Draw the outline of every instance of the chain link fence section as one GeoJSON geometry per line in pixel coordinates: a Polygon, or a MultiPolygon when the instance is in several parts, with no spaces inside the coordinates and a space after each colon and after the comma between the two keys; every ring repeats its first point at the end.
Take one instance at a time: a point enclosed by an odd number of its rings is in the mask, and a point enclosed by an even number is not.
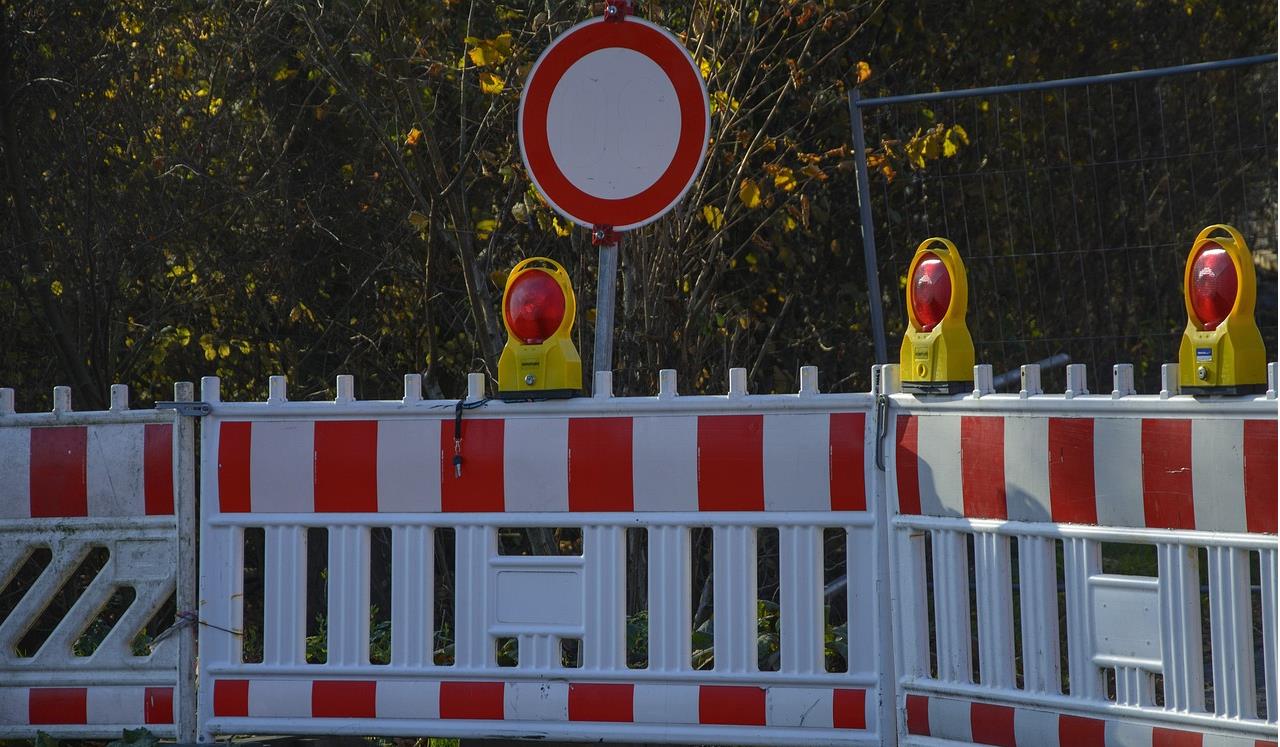
{"type": "MultiPolygon", "coordinates": [[[[877,267],[890,361],[906,327],[905,274],[917,243],[937,234],[955,240],[967,265],[970,287],[969,322],[979,362],[992,363],[997,373],[1063,354],[1090,367],[1090,391],[1109,391],[1112,363],[1133,363],[1138,391],[1158,391],[1161,363],[1176,361],[1186,314],[1181,291],[1186,254],[1196,233],[1207,224],[1228,223],[1240,229],[1253,250],[1258,280],[1258,319],[1270,356],[1276,351],[1277,263],[1277,75],[1274,55],[1088,78],[874,99],[851,98],[851,112],[861,118],[867,147],[857,156],[871,166],[869,178],[859,182],[859,196],[870,205],[874,224],[863,228],[864,245],[877,267]]],[[[1046,373],[1046,388],[1064,383],[1061,367],[1046,373]]]]}

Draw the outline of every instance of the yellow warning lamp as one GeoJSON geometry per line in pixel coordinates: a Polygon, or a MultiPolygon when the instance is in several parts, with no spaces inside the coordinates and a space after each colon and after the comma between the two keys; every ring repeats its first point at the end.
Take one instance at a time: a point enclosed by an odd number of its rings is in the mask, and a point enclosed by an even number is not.
{"type": "Polygon", "coordinates": [[[944,237],[928,238],[918,246],[908,272],[907,301],[909,324],[900,350],[900,365],[903,391],[927,394],[954,394],[973,390],[974,347],[965,319],[967,308],[967,279],[965,269],[955,245],[944,237]]]}
{"type": "Polygon", "coordinates": [[[518,263],[509,274],[503,296],[503,320],[508,332],[508,339],[499,361],[498,396],[502,399],[561,398],[574,396],[582,387],[581,359],[569,336],[576,312],[575,297],[567,274],[560,264],[550,259],[535,256],[518,263]]]}
{"type": "Polygon", "coordinates": [[[1189,318],[1179,350],[1179,375],[1181,391],[1185,393],[1231,395],[1263,392],[1266,388],[1266,361],[1264,343],[1255,319],[1256,281],[1251,253],[1241,234],[1232,226],[1219,224],[1207,227],[1197,235],[1187,259],[1184,280],[1184,298],[1189,318]]]}

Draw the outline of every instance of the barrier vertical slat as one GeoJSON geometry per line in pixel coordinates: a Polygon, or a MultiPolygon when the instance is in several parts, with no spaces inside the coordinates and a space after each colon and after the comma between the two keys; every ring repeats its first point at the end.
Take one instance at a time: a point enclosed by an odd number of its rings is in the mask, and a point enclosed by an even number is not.
{"type": "Polygon", "coordinates": [[[517,635],[518,649],[518,657],[517,666],[521,669],[545,671],[558,665],[556,638],[549,634],[539,633],[517,635]]]}
{"type": "Polygon", "coordinates": [[[1137,667],[1117,666],[1115,670],[1116,694],[1116,705],[1132,706],[1136,707],[1153,705],[1154,680],[1150,674],[1137,667]]]}
{"type": "Polygon", "coordinates": [[[434,528],[425,526],[393,526],[392,531],[392,556],[393,560],[391,612],[392,626],[391,662],[393,666],[418,667],[433,665],[434,609],[434,528]]]}
{"type": "MultiPolygon", "coordinates": [[[[784,527],[779,529],[780,627],[780,672],[814,674],[825,670],[823,658],[823,590],[822,529],[815,527],[784,527]]],[[[847,563],[845,568],[852,569],[863,567],[847,563]]]]}
{"type": "Polygon", "coordinates": [[[1061,692],[1060,636],[1057,587],[1055,539],[1035,536],[1018,537],[1019,580],[1023,675],[1024,687],[1029,691],[1057,694],[1061,692]]]}
{"type": "MultiPolygon", "coordinates": [[[[899,666],[902,674],[919,677],[930,676],[930,636],[927,605],[925,533],[907,530],[894,531],[893,540],[896,544],[894,573],[897,580],[897,589],[893,605],[897,615],[901,656],[899,666]]],[[[851,607],[850,616],[855,612],[851,607]]]]}
{"type": "Polygon", "coordinates": [[[587,526],[583,531],[584,570],[586,594],[582,667],[601,670],[618,670],[626,668],[626,644],[625,637],[626,591],[625,528],[616,526],[587,526]]]}
{"type": "Polygon", "coordinates": [[[303,663],[305,654],[306,577],[307,547],[306,528],[294,526],[267,526],[264,533],[264,609],[263,632],[263,663],[267,665],[294,665],[303,663]]]}
{"type": "Polygon", "coordinates": [[[966,535],[960,532],[948,530],[932,530],[932,552],[938,672],[938,679],[955,682],[972,682],[971,628],[969,590],[969,568],[966,535]]]}
{"type": "MultiPolygon", "coordinates": [[[[196,609],[198,602],[197,538],[199,533],[195,479],[196,418],[180,415],[175,418],[173,432],[172,482],[177,526],[177,551],[178,563],[175,599],[177,611],[191,613],[196,609]]],[[[177,743],[191,743],[197,739],[196,687],[197,673],[197,625],[191,624],[179,632],[177,685],[174,695],[174,716],[177,743]]],[[[174,386],[174,400],[180,402],[194,401],[194,385],[190,382],[177,382],[174,386]]]]}
{"type": "Polygon", "coordinates": [[[1277,587],[1277,550],[1273,549],[1259,550],[1259,578],[1261,590],[1262,641],[1264,656],[1264,675],[1267,710],[1267,720],[1272,723],[1278,722],[1276,669],[1277,649],[1277,606],[1276,601],[1277,587]]]}
{"type": "MultiPolygon", "coordinates": [[[[243,531],[240,527],[212,527],[206,522],[201,534],[201,604],[197,613],[206,624],[200,626],[198,645],[202,671],[211,665],[239,664],[241,660],[241,637],[228,631],[241,631],[243,616],[243,531]]],[[[207,730],[207,717],[214,712],[214,687],[204,686],[198,690],[198,713],[202,714],[199,741],[212,742],[214,737],[207,730]]],[[[212,459],[205,459],[202,479],[204,512],[214,512],[207,497],[217,494],[207,488],[216,480],[216,470],[208,468],[212,459]]],[[[203,449],[216,449],[216,435],[214,443],[204,440],[203,449]]]]}
{"type": "Polygon", "coordinates": [[[713,528],[713,564],[715,579],[713,586],[714,610],[714,638],[715,668],[717,672],[743,673],[756,671],[758,662],[757,649],[757,584],[756,531],[755,527],[717,526],[713,528]]]}
{"type": "Polygon", "coordinates": [[[368,526],[339,526],[329,529],[328,612],[328,665],[333,666],[361,666],[369,663],[370,539],[368,526]]]}
{"type": "Polygon", "coordinates": [[[1249,587],[1249,559],[1247,550],[1228,547],[1209,547],[1208,555],[1211,638],[1215,711],[1217,715],[1232,718],[1253,718],[1256,710],[1251,628],[1252,622],[1249,587]]]}
{"type": "Polygon", "coordinates": [[[649,529],[648,579],[649,629],[649,669],[662,672],[682,672],[691,669],[691,623],[692,619],[691,598],[690,537],[688,528],[680,526],[654,526],[649,529]]]}
{"type": "Polygon", "coordinates": [[[1068,670],[1071,696],[1100,699],[1104,696],[1102,671],[1093,664],[1092,614],[1088,592],[1088,577],[1099,572],[1101,565],[1101,552],[1097,541],[1081,538],[1068,538],[1063,540],[1065,589],[1067,610],[1068,670]]]}
{"type": "Polygon", "coordinates": [[[1177,544],[1162,544],[1157,546],[1161,624],[1161,646],[1165,708],[1185,712],[1201,712],[1204,708],[1204,685],[1199,570],[1197,552],[1195,548],[1177,544]]]}
{"type": "Polygon", "coordinates": [[[974,553],[978,616],[979,656],[979,671],[981,684],[1003,688],[1011,688],[1015,685],[1014,670],[1014,645],[1009,537],[988,532],[974,534],[974,553]]]}
{"type": "Polygon", "coordinates": [[[455,666],[460,669],[496,666],[496,654],[487,629],[489,594],[487,583],[490,559],[496,554],[496,532],[491,527],[464,526],[456,528],[455,617],[455,666]]]}
{"type": "MultiPolygon", "coordinates": [[[[876,576],[871,569],[877,568],[875,539],[872,530],[859,528],[846,530],[844,539],[846,544],[847,612],[847,641],[877,641],[877,624],[876,613],[879,603],[876,597],[876,576]]],[[[866,672],[875,671],[880,664],[875,646],[849,646],[849,671],[866,672]]]]}

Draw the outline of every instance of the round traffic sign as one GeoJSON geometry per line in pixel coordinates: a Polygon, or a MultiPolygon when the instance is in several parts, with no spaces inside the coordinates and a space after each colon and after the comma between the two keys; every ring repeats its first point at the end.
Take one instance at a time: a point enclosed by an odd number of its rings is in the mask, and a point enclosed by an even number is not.
{"type": "Polygon", "coordinates": [[[707,91],[697,65],[677,38],[661,27],[633,16],[617,22],[594,18],[573,27],[552,41],[533,65],[521,97],[518,126],[521,151],[527,171],[540,193],[562,215],[581,226],[610,226],[620,231],[645,225],[669,211],[687,192],[700,170],[705,157],[710,125],[707,91]]]}

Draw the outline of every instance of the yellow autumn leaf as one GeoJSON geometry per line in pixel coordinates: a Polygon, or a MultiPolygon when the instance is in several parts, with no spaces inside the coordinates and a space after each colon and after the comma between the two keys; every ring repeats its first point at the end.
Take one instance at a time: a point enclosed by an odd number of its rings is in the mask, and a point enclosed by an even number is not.
{"type": "Polygon", "coordinates": [[[759,187],[753,179],[749,178],[745,178],[741,183],[738,196],[741,202],[748,208],[757,208],[761,203],[761,195],[759,187]]]}
{"type": "Polygon", "coordinates": [[[50,283],[50,290],[54,296],[59,297],[63,294],[63,287],[60,281],[55,280],[50,283]]]}
{"type": "Polygon", "coordinates": [[[483,219],[475,223],[476,238],[482,240],[488,239],[497,226],[497,221],[493,219],[483,219]]]}
{"type": "Polygon", "coordinates": [[[789,232],[793,231],[797,228],[798,224],[796,220],[789,215],[785,217],[784,226],[784,231],[789,232]]]}
{"type": "Polygon", "coordinates": [[[797,183],[793,170],[788,167],[779,167],[774,175],[774,187],[789,192],[795,190],[797,183]]]}
{"type": "Polygon", "coordinates": [[[714,230],[720,230],[724,223],[724,217],[723,213],[718,207],[709,204],[702,207],[702,215],[707,224],[714,230]]]}
{"type": "Polygon", "coordinates": [[[562,224],[559,218],[553,218],[552,223],[553,229],[556,235],[562,237],[566,237],[570,235],[571,225],[568,223],[562,224]]]}
{"type": "Polygon", "coordinates": [[[423,133],[419,128],[414,127],[407,133],[404,143],[408,146],[415,146],[420,142],[423,133]]]}
{"type": "Polygon", "coordinates": [[[481,89],[483,93],[494,95],[501,93],[505,87],[505,81],[500,77],[490,72],[482,72],[479,77],[481,89]]]}
{"type": "Polygon", "coordinates": [[[723,111],[736,112],[740,106],[740,102],[732,97],[725,91],[716,91],[711,95],[710,106],[710,113],[713,115],[723,111]]]}
{"type": "Polygon", "coordinates": [[[860,84],[866,81],[870,77],[872,72],[869,64],[865,61],[859,61],[856,66],[856,83],[860,84]]]}
{"type": "Polygon", "coordinates": [[[512,49],[512,38],[510,33],[504,33],[490,40],[470,39],[470,43],[476,44],[468,52],[468,56],[475,65],[485,67],[500,64],[510,56],[512,49]]]}
{"type": "Polygon", "coordinates": [[[412,210],[408,217],[408,222],[416,229],[421,230],[425,229],[429,222],[428,216],[416,210],[412,210]]]}
{"type": "Polygon", "coordinates": [[[221,342],[223,343],[219,343],[217,350],[219,357],[224,358],[229,357],[231,353],[231,348],[229,344],[225,342],[221,342]]]}
{"type": "Polygon", "coordinates": [[[951,126],[947,131],[943,141],[942,152],[944,157],[951,157],[955,156],[961,145],[968,145],[969,141],[967,133],[959,124],[951,126]]]}

